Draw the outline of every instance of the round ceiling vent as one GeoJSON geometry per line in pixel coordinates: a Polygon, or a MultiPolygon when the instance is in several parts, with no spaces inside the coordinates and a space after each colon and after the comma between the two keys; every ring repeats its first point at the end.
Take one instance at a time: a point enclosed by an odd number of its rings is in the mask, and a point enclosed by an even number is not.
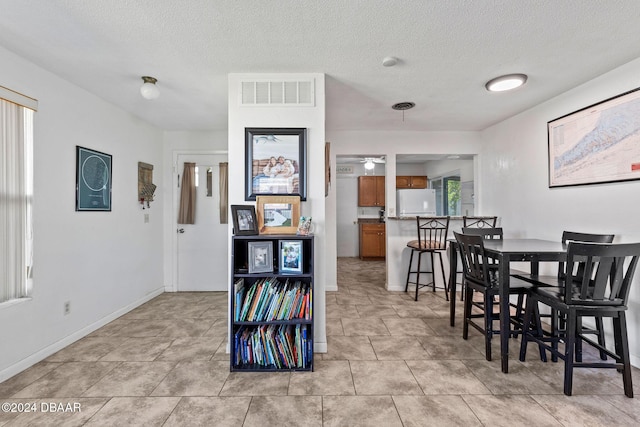
{"type": "Polygon", "coordinates": [[[411,102],[401,102],[393,105],[392,104],[392,109],[397,110],[407,110],[412,108],[415,107],[415,103],[411,102]]]}

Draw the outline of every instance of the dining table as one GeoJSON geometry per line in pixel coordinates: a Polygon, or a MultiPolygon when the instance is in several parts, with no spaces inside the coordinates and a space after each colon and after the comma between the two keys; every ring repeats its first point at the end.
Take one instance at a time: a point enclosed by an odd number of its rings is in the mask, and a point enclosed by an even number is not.
{"type": "MultiPolygon", "coordinates": [[[[539,273],[539,262],[560,262],[566,260],[567,245],[560,241],[556,241],[528,238],[506,238],[504,239],[484,239],[485,255],[495,260],[499,263],[498,269],[499,273],[499,302],[500,310],[499,317],[501,368],[503,373],[508,373],[508,363],[510,330],[509,321],[509,288],[511,263],[518,262],[525,262],[530,263],[530,272],[533,276],[539,273]]],[[[450,325],[455,327],[456,284],[458,252],[458,246],[455,240],[450,240],[448,250],[450,269],[449,281],[450,303],[450,325]]]]}

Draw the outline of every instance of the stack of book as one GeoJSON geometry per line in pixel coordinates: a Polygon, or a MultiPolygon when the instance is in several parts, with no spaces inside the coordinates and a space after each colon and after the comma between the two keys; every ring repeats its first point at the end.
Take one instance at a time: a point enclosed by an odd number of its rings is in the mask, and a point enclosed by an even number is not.
{"type": "Polygon", "coordinates": [[[261,278],[247,288],[243,277],[234,283],[234,322],[259,322],[282,321],[297,319],[304,319],[308,320],[312,318],[312,305],[313,305],[311,284],[298,281],[290,282],[288,278],[285,282],[281,282],[277,277],[261,278]]]}
{"type": "Polygon", "coordinates": [[[282,325],[271,324],[259,326],[240,326],[234,337],[235,341],[234,366],[258,367],[282,369],[305,369],[312,358],[313,347],[307,329],[309,325],[300,324],[292,325],[282,325]]]}

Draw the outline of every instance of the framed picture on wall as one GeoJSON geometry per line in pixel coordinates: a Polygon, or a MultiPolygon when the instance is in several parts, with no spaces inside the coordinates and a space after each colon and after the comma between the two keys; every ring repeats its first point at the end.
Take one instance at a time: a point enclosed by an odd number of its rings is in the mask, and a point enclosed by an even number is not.
{"type": "Polygon", "coordinates": [[[76,145],[76,211],[111,211],[112,167],[112,156],[108,154],[82,147],[76,145]]]}
{"type": "Polygon", "coordinates": [[[298,196],[302,201],[306,200],[306,128],[245,128],[245,200],[256,200],[256,196],[267,195],[298,196]]]}

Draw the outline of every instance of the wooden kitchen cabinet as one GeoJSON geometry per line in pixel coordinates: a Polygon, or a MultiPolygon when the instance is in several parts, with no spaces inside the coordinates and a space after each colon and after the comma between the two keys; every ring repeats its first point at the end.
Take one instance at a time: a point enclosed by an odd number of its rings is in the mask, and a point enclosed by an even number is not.
{"type": "Polygon", "coordinates": [[[386,254],[386,229],[384,223],[366,223],[360,225],[360,259],[384,259],[386,254]]]}
{"type": "Polygon", "coordinates": [[[427,176],[396,176],[396,189],[426,189],[428,182],[427,176]]]}
{"type": "Polygon", "coordinates": [[[385,176],[358,176],[358,206],[375,207],[385,207],[385,176]]]}

